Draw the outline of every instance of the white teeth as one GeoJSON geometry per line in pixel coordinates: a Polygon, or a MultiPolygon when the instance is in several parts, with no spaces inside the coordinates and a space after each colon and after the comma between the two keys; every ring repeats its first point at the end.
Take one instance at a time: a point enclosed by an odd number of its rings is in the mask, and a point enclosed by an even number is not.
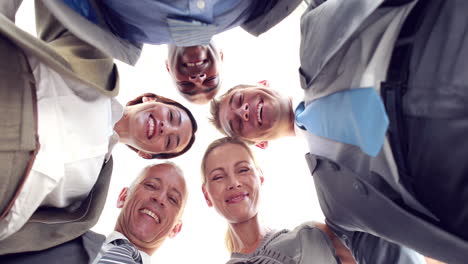
{"type": "Polygon", "coordinates": [[[257,120],[261,125],[262,121],[261,116],[261,112],[263,105],[263,103],[259,103],[257,109],[257,120]]]}
{"type": "Polygon", "coordinates": [[[160,223],[160,219],[159,218],[156,214],[151,211],[147,209],[142,209],[141,212],[146,214],[150,216],[158,223],[160,223]]]}
{"type": "Polygon", "coordinates": [[[197,61],[199,62],[191,63],[186,63],[187,66],[190,67],[198,66],[203,64],[203,61],[197,61]]]}
{"type": "Polygon", "coordinates": [[[151,117],[149,117],[149,127],[148,136],[150,139],[153,135],[155,130],[154,131],[155,123],[155,122],[153,118],[151,117]]]}

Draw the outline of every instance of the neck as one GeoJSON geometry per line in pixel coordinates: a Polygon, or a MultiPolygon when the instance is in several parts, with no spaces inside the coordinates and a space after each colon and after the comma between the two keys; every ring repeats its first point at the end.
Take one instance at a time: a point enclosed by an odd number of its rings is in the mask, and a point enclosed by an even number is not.
{"type": "Polygon", "coordinates": [[[258,219],[258,214],[256,216],[244,222],[238,223],[229,223],[229,231],[231,234],[232,243],[233,249],[232,247],[233,252],[237,252],[245,254],[249,254],[254,252],[258,247],[267,233],[270,229],[261,225],[258,219]]]}
{"type": "Polygon", "coordinates": [[[144,252],[150,256],[152,256],[161,245],[163,243],[164,239],[161,240],[156,243],[152,243],[151,247],[144,247],[140,242],[139,244],[139,240],[135,238],[128,233],[127,233],[125,229],[121,228],[123,227],[117,223],[115,228],[114,230],[120,233],[126,237],[138,250],[144,252]]]}
{"type": "Polygon", "coordinates": [[[129,127],[129,120],[127,110],[127,108],[125,108],[122,118],[114,125],[114,130],[119,136],[119,142],[126,144],[128,144],[130,136],[129,127]]]}

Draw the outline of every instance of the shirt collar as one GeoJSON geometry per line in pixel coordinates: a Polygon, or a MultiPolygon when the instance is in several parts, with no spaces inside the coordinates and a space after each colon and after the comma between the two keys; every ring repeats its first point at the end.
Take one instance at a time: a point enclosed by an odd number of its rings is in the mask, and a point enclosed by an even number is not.
{"type": "MultiPolygon", "coordinates": [[[[105,244],[107,244],[111,243],[116,240],[120,239],[129,240],[123,234],[117,231],[113,231],[112,233],[108,235],[105,241],[105,244]]],[[[144,252],[140,250],[139,250],[142,260],[142,264],[150,264],[151,262],[151,256],[144,252]]]]}

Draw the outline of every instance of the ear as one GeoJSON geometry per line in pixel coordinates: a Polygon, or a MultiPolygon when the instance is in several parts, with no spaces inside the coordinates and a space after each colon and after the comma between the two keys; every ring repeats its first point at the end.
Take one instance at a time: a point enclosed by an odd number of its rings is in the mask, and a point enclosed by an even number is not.
{"type": "Polygon", "coordinates": [[[259,171],[259,177],[262,185],[264,183],[264,179],[263,172],[261,168],[257,167],[258,173],[259,171]]]}
{"type": "Polygon", "coordinates": [[[171,72],[170,69],[169,64],[167,58],[165,61],[166,68],[169,73],[171,72]]]}
{"type": "Polygon", "coordinates": [[[270,85],[269,81],[265,80],[261,80],[263,81],[259,81],[258,84],[263,85],[261,86],[268,87],[269,89],[270,85]]]}
{"type": "Polygon", "coordinates": [[[126,199],[128,194],[128,188],[126,187],[124,188],[123,188],[118,197],[117,204],[117,208],[123,208],[126,199]]]}
{"type": "Polygon", "coordinates": [[[168,235],[168,237],[173,238],[181,231],[183,223],[182,224],[182,220],[179,219],[177,224],[176,224],[168,235]]]}
{"type": "Polygon", "coordinates": [[[206,190],[205,186],[203,185],[202,187],[202,191],[205,198],[206,202],[209,207],[212,207],[213,205],[213,204],[210,199],[206,190]]]}
{"type": "Polygon", "coordinates": [[[148,153],[144,152],[140,150],[137,152],[139,156],[145,159],[151,159],[152,157],[152,155],[148,153]]]}
{"type": "Polygon", "coordinates": [[[255,142],[255,146],[261,149],[266,149],[268,146],[268,141],[261,141],[256,143],[255,142]]]}

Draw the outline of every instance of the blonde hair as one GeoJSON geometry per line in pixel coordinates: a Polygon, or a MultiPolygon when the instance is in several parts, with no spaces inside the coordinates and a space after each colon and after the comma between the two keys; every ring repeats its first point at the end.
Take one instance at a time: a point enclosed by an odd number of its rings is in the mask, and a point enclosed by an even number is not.
{"type": "MultiPolygon", "coordinates": [[[[207,148],[203,156],[202,161],[201,168],[202,180],[202,184],[205,185],[207,181],[206,180],[205,170],[206,166],[206,160],[209,154],[215,149],[224,145],[229,144],[235,144],[239,145],[245,149],[256,165],[255,157],[252,151],[246,142],[238,138],[229,137],[225,137],[216,140],[211,143],[207,148]]],[[[233,253],[234,247],[231,230],[228,227],[225,237],[225,244],[228,252],[233,253]]]]}

